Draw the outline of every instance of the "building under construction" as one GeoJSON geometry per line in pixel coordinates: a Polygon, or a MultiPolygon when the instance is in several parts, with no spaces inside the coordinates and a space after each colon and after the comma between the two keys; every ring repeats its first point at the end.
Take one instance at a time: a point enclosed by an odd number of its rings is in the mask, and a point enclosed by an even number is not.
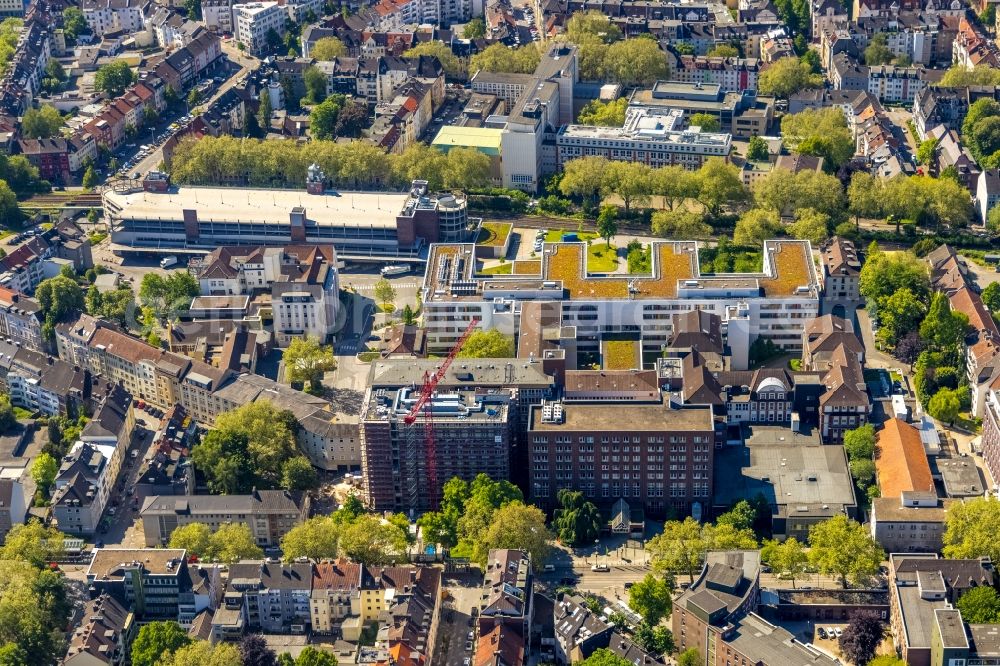
{"type": "Polygon", "coordinates": [[[377,509],[414,510],[419,512],[436,508],[440,500],[442,485],[454,476],[470,481],[479,473],[485,473],[496,479],[508,479],[510,474],[512,428],[510,391],[444,390],[434,393],[421,410],[415,421],[408,423],[406,418],[419,398],[420,385],[395,389],[382,388],[371,392],[363,409],[362,442],[363,469],[366,473],[365,486],[369,505],[377,509]]]}
{"type": "Polygon", "coordinates": [[[523,446],[523,420],[531,406],[552,397],[556,383],[540,362],[524,359],[457,359],[446,369],[426,405],[407,423],[426,376],[441,366],[441,360],[391,358],[374,361],[368,383],[369,388],[361,412],[361,452],[366,498],[369,505],[380,510],[422,511],[436,506],[444,483],[454,476],[471,481],[478,473],[486,473],[495,479],[519,480],[518,466],[527,468],[526,458],[518,453],[523,446]]]}

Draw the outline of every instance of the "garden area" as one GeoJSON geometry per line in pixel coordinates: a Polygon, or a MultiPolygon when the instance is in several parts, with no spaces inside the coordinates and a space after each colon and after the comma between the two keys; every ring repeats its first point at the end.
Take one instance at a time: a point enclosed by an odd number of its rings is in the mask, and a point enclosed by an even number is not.
{"type": "Polygon", "coordinates": [[[513,265],[512,263],[503,263],[481,269],[476,272],[480,275],[509,275],[512,273],[513,265]]]}
{"type": "Polygon", "coordinates": [[[485,246],[496,247],[503,247],[506,243],[512,231],[513,225],[509,223],[501,222],[482,222],[476,244],[485,246]]]}
{"type": "Polygon", "coordinates": [[[731,245],[726,238],[721,237],[717,247],[699,247],[699,266],[702,274],[732,273],[759,273],[763,271],[763,261],[762,248],[750,248],[731,245]]]}
{"type": "Polygon", "coordinates": [[[641,367],[640,346],[639,341],[628,339],[617,340],[603,340],[601,344],[603,365],[604,370],[631,370],[641,367]]]}
{"type": "Polygon", "coordinates": [[[609,243],[594,243],[588,245],[587,262],[587,271],[590,273],[606,273],[615,272],[618,267],[618,261],[617,248],[613,245],[609,243]]]}

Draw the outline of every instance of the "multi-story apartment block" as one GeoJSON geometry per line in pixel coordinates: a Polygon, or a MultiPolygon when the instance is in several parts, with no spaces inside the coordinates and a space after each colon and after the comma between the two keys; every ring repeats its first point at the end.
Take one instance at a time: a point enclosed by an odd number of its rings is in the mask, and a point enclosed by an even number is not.
{"type": "Polygon", "coordinates": [[[233,31],[233,21],[232,0],[203,0],[202,5],[202,11],[203,21],[208,29],[214,32],[225,34],[231,34],[233,31]]]}
{"type": "Polygon", "coordinates": [[[841,441],[845,432],[861,426],[868,422],[873,407],[864,382],[862,364],[864,350],[859,338],[855,335],[852,322],[832,315],[825,315],[810,322],[803,334],[803,369],[819,374],[821,392],[818,398],[818,423],[823,440],[829,442],[841,441]]]}
{"type": "Polygon", "coordinates": [[[696,502],[705,506],[712,496],[712,463],[715,444],[715,423],[711,405],[673,409],[658,401],[647,403],[545,403],[532,409],[529,429],[531,494],[534,502],[551,507],[556,506],[556,493],[561,488],[570,487],[582,491],[588,500],[608,507],[620,498],[643,504],[648,512],[659,516],[670,510],[680,514],[689,513],[696,502]]]}
{"type": "Polygon", "coordinates": [[[153,549],[97,548],[94,553],[86,574],[88,585],[98,594],[107,593],[124,606],[131,609],[140,620],[178,620],[181,598],[192,589],[192,580],[187,564],[186,551],[182,549],[153,549]]]}
{"type": "Polygon", "coordinates": [[[13,251],[6,256],[0,259],[0,286],[8,290],[27,294],[32,293],[41,280],[45,278],[44,269],[45,260],[57,255],[57,249],[41,236],[36,236],[13,251]]]}
{"type": "Polygon", "coordinates": [[[311,597],[311,625],[314,632],[322,634],[332,633],[343,621],[352,615],[352,606],[358,606],[359,613],[361,604],[354,599],[360,597],[363,565],[340,559],[335,561],[325,561],[314,564],[311,597]]]}
{"type": "MultiPolygon", "coordinates": [[[[990,559],[941,559],[935,553],[922,554],[889,554],[889,583],[890,621],[896,649],[906,663],[911,666],[944,666],[958,662],[941,658],[942,653],[961,654],[969,649],[964,623],[954,605],[964,593],[976,587],[993,585],[995,577],[994,567],[990,559]]],[[[987,639],[984,650],[996,642],[994,624],[992,643],[984,631],[981,636],[987,639]]],[[[971,660],[967,663],[992,663],[988,661],[979,662],[971,660]]]]}
{"type": "Polygon", "coordinates": [[[973,415],[979,417],[984,414],[987,394],[999,386],[1000,374],[1000,329],[984,304],[978,291],[973,288],[963,261],[949,245],[942,245],[927,255],[926,260],[930,266],[931,284],[933,289],[944,293],[948,298],[952,310],[965,314],[969,321],[968,333],[966,337],[966,375],[972,394],[970,410],[973,415]]]}
{"type": "Polygon", "coordinates": [[[698,128],[681,129],[683,111],[676,109],[660,109],[634,106],[627,109],[624,127],[600,127],[580,125],[565,125],[559,129],[557,137],[558,162],[560,170],[568,160],[589,156],[600,156],[611,160],[637,162],[656,167],[679,164],[690,170],[696,170],[707,160],[713,158],[727,160],[731,149],[731,138],[729,134],[703,132],[698,128]]]}
{"type": "Polygon", "coordinates": [[[859,283],[861,264],[855,245],[852,241],[839,237],[834,237],[825,243],[821,249],[821,259],[824,299],[830,301],[845,301],[851,304],[860,302],[859,283]]]}
{"type": "Polygon", "coordinates": [[[778,666],[782,664],[805,663],[834,666],[838,660],[808,644],[801,643],[790,633],[769,623],[756,614],[759,601],[760,556],[758,551],[712,551],[707,554],[703,570],[690,586],[673,604],[672,629],[680,651],[695,647],[710,664],[751,663],[763,666],[778,666]]]}
{"type": "Polygon", "coordinates": [[[147,0],[85,0],[81,5],[81,10],[92,32],[99,37],[111,32],[135,33],[143,30],[146,16],[152,12],[152,3],[147,0]]]}
{"type": "Polygon", "coordinates": [[[682,83],[706,85],[718,84],[725,93],[757,89],[757,82],[760,65],[758,58],[712,57],[688,55],[678,56],[671,71],[672,79],[682,83]]]}
{"type": "Polygon", "coordinates": [[[239,43],[244,45],[249,53],[256,55],[264,53],[268,48],[268,34],[272,31],[280,37],[284,36],[286,29],[287,14],[278,2],[270,1],[235,4],[232,7],[232,23],[234,39],[239,43]]]}
{"type": "Polygon", "coordinates": [[[26,497],[26,493],[24,485],[20,479],[9,479],[0,479],[0,539],[3,539],[13,526],[23,524],[27,515],[27,511],[30,505],[30,498],[26,497]]]}
{"type": "Polygon", "coordinates": [[[21,293],[4,288],[0,288],[0,339],[8,340],[19,346],[40,352],[43,347],[41,331],[40,305],[34,300],[21,293]]]}
{"type": "Polygon", "coordinates": [[[95,533],[109,498],[115,480],[109,470],[110,462],[97,446],[78,442],[63,459],[55,483],[55,489],[52,495],[52,512],[61,532],[89,536],[95,533]]]}
{"type": "Polygon", "coordinates": [[[474,319],[482,330],[494,328],[511,336],[520,330],[523,303],[534,300],[551,301],[561,327],[575,327],[575,345],[582,351],[598,352],[603,335],[638,332],[643,351],[662,352],[672,332],[671,315],[698,309],[719,315],[732,348],[748,350],[751,342],[761,336],[783,349],[799,350],[806,322],[818,314],[820,288],[808,241],[765,241],[762,273],[703,276],[698,265],[696,241],[654,242],[652,246],[652,273],[648,277],[592,276],[585,269],[586,246],[580,243],[547,244],[542,252],[540,272],[534,275],[478,277],[475,273],[474,245],[436,245],[431,248],[422,293],[428,352],[448,352],[474,319]]]}
{"type": "Polygon", "coordinates": [[[988,168],[982,170],[977,179],[975,194],[975,204],[981,223],[985,225],[990,211],[1000,200],[1000,169],[992,169],[988,168]]]}
{"type": "Polygon", "coordinates": [[[898,497],[880,497],[872,500],[871,521],[871,532],[874,539],[889,553],[921,552],[925,553],[941,551],[942,539],[945,527],[945,519],[948,508],[958,500],[940,500],[934,491],[902,491],[898,497]]]}
{"type": "Polygon", "coordinates": [[[90,378],[87,372],[79,367],[30,349],[0,340],[0,384],[8,393],[13,405],[50,416],[79,414],[90,389],[90,378]]]}
{"type": "Polygon", "coordinates": [[[129,662],[129,648],[138,628],[133,612],[107,594],[103,594],[87,602],[83,612],[81,624],[77,626],[69,640],[69,644],[66,654],[61,662],[66,666],[123,666],[129,662]]]}
{"type": "Polygon", "coordinates": [[[753,89],[740,92],[725,92],[720,84],[683,83],[676,81],[657,81],[651,88],[634,90],[629,98],[629,106],[641,106],[682,110],[686,118],[695,113],[706,113],[719,118],[720,131],[741,138],[767,134],[773,115],[775,99],[768,97],[758,97],[753,89]]]}
{"type": "Polygon", "coordinates": [[[261,561],[244,561],[230,566],[228,582],[224,600],[227,608],[241,608],[242,622],[247,629],[270,633],[305,633],[310,623],[310,596],[312,585],[312,564],[298,563],[283,564],[276,560],[261,561]]]}
{"type": "Polygon", "coordinates": [[[279,346],[287,346],[291,339],[305,335],[319,338],[321,342],[327,342],[337,325],[337,315],[340,303],[336,251],[332,245],[315,246],[287,246],[283,248],[251,247],[226,247],[218,248],[190,268],[199,280],[202,294],[211,295],[246,294],[270,290],[275,336],[279,346]]]}
{"type": "Polygon", "coordinates": [[[476,634],[477,638],[473,662],[474,666],[519,666],[526,662],[534,620],[535,602],[533,588],[533,574],[529,555],[524,551],[503,549],[490,551],[484,577],[483,593],[479,608],[476,634]],[[498,652],[503,656],[497,660],[498,652]]]}
{"type": "MultiPolygon", "coordinates": [[[[607,649],[622,658],[637,666],[661,666],[665,663],[662,658],[652,656],[641,649],[629,638],[615,630],[614,626],[607,623],[602,615],[591,612],[586,606],[582,597],[565,595],[553,604],[553,625],[555,629],[555,639],[554,643],[556,663],[565,666],[590,656],[598,649],[607,649]]],[[[478,651],[475,666],[484,666],[485,659],[478,659],[478,651]]],[[[507,658],[502,664],[517,664],[516,660],[507,658]]]]}
{"type": "Polygon", "coordinates": [[[310,504],[307,496],[295,497],[287,490],[256,490],[248,495],[226,495],[150,496],[145,499],[139,515],[142,520],[146,546],[153,547],[165,545],[176,528],[195,522],[205,524],[214,530],[223,524],[232,523],[247,524],[257,544],[264,547],[276,546],[284,535],[308,516],[310,504]]]}

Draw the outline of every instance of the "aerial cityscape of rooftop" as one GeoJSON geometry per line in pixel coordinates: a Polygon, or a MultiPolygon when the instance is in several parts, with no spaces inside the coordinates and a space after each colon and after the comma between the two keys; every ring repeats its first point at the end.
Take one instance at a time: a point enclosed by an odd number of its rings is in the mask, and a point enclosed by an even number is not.
{"type": "Polygon", "coordinates": [[[252,0],[0,0],[0,665],[22,666],[1000,666],[1000,58],[1000,16],[990,0],[252,0]]]}

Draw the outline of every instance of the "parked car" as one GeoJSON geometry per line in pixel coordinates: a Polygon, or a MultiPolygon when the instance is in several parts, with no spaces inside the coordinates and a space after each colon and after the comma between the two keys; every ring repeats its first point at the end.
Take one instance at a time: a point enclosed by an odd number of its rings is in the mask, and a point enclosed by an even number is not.
{"type": "Polygon", "coordinates": [[[817,631],[818,635],[820,639],[827,639],[827,634],[826,630],[822,627],[819,627],[817,631]]]}
{"type": "Polygon", "coordinates": [[[843,632],[841,628],[839,627],[834,627],[833,630],[834,636],[839,639],[842,636],[843,632]]]}
{"type": "Polygon", "coordinates": [[[600,563],[592,565],[591,570],[593,572],[606,572],[610,571],[610,567],[604,563],[600,563]]]}

